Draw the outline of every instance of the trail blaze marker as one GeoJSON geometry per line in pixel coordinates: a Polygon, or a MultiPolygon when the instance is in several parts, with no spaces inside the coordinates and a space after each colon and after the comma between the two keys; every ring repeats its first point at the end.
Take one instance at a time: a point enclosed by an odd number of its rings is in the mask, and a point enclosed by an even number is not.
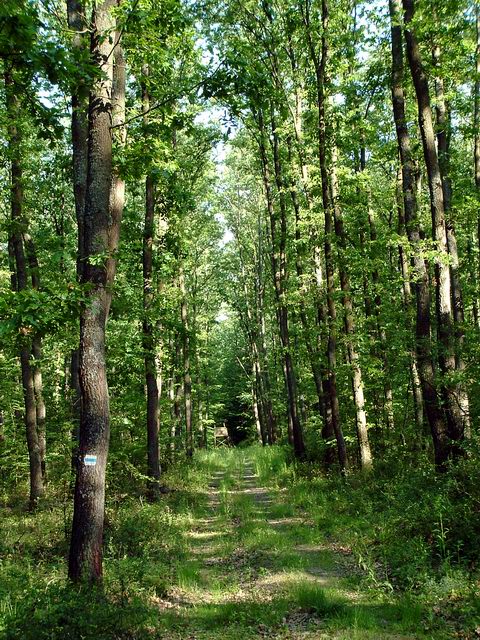
{"type": "Polygon", "coordinates": [[[85,466],[96,466],[97,461],[97,457],[98,456],[89,454],[84,456],[84,462],[85,466]]]}

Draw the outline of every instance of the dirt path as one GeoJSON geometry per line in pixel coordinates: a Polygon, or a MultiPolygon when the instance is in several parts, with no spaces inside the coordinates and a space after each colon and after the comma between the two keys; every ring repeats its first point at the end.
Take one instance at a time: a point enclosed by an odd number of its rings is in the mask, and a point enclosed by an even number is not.
{"type": "Polygon", "coordinates": [[[234,467],[214,473],[206,497],[206,504],[201,517],[196,518],[188,532],[189,556],[182,565],[179,586],[169,594],[169,601],[175,603],[178,615],[188,620],[187,626],[192,632],[163,637],[199,640],[214,638],[242,640],[261,638],[302,640],[339,639],[410,640],[416,636],[396,635],[388,632],[389,621],[358,593],[352,585],[355,570],[351,557],[333,544],[322,542],[312,522],[277,495],[271,494],[260,484],[252,462],[239,457],[234,467]]]}

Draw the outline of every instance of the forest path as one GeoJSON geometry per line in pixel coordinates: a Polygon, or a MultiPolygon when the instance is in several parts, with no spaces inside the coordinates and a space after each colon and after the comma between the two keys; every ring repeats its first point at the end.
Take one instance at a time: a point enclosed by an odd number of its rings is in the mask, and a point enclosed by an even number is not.
{"type": "Polygon", "coordinates": [[[292,507],[284,491],[269,491],[259,483],[254,462],[240,453],[232,455],[228,466],[213,473],[201,512],[192,522],[192,527],[186,533],[188,552],[178,572],[177,587],[170,592],[169,599],[175,606],[178,620],[171,626],[184,629],[179,635],[171,632],[163,637],[199,640],[216,638],[242,640],[261,638],[304,640],[322,639],[353,640],[409,640],[420,636],[404,635],[390,632],[391,622],[399,617],[394,605],[372,602],[371,595],[355,588],[358,581],[351,557],[333,544],[320,541],[319,533],[306,515],[292,507]]]}

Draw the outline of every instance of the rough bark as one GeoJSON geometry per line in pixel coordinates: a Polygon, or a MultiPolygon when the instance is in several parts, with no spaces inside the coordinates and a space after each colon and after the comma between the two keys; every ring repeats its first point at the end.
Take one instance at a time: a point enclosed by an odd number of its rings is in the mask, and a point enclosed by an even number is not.
{"type": "MultiPolygon", "coordinates": [[[[314,246],[314,261],[317,286],[317,320],[321,335],[324,326],[327,326],[327,363],[322,382],[325,398],[324,408],[325,414],[325,422],[322,434],[324,438],[329,439],[334,435],[337,443],[337,452],[342,474],[345,470],[347,462],[346,446],[341,425],[336,380],[336,351],[337,347],[336,326],[336,308],[334,296],[335,289],[334,264],[332,248],[333,222],[332,204],[330,195],[327,144],[327,133],[325,103],[325,86],[327,81],[328,45],[327,36],[329,25],[329,7],[327,1],[322,1],[321,10],[322,32],[320,50],[317,54],[316,38],[312,36],[310,17],[310,4],[307,0],[302,7],[302,14],[309,55],[315,71],[316,92],[318,156],[321,178],[321,195],[325,220],[325,236],[323,246],[325,262],[325,280],[323,278],[319,244],[314,246]]],[[[304,170],[304,183],[308,174],[304,170]]]]}
{"type": "Polygon", "coordinates": [[[264,293],[265,281],[263,262],[263,238],[261,218],[261,214],[259,211],[257,219],[257,241],[258,245],[257,250],[256,278],[255,289],[257,306],[256,311],[256,318],[258,334],[258,342],[259,360],[261,368],[261,377],[262,403],[267,424],[268,437],[270,444],[274,444],[278,436],[278,422],[273,408],[270,375],[268,365],[265,323],[265,308],[264,293]]]}
{"type": "MultiPolygon", "coordinates": [[[[79,366],[82,401],[72,531],[69,562],[69,577],[75,581],[86,580],[92,582],[99,581],[102,576],[102,548],[105,489],[105,475],[109,443],[110,422],[105,353],[105,331],[110,307],[115,269],[115,252],[118,242],[121,214],[123,209],[124,183],[112,165],[113,124],[124,120],[125,72],[119,37],[115,30],[115,19],[110,11],[119,4],[117,0],[106,0],[94,9],[92,20],[91,43],[91,57],[101,72],[90,91],[88,127],[88,154],[87,185],[84,215],[84,264],[82,270],[82,282],[89,285],[86,291],[87,299],[82,309],[80,327],[80,353],[79,366]]],[[[119,129],[120,142],[123,134],[119,129]]]]}
{"type": "MultiPolygon", "coordinates": [[[[302,327],[303,339],[306,347],[316,391],[318,402],[318,410],[323,423],[322,433],[325,439],[333,435],[333,429],[331,434],[328,429],[329,425],[326,418],[325,396],[323,386],[324,373],[318,352],[311,337],[311,330],[308,319],[306,303],[307,290],[305,274],[303,265],[305,258],[303,247],[303,240],[301,232],[300,205],[297,194],[296,186],[290,178],[289,191],[295,215],[295,266],[298,284],[300,292],[299,309],[299,315],[302,327]]],[[[291,142],[287,140],[289,155],[289,162],[292,163],[291,142]]],[[[301,126],[297,121],[297,129],[301,126]]]]}
{"type": "MultiPolygon", "coordinates": [[[[273,440],[274,419],[270,396],[270,390],[267,383],[268,379],[268,372],[264,372],[263,367],[267,365],[265,360],[262,356],[261,338],[261,330],[263,318],[263,301],[260,295],[258,278],[260,277],[258,263],[256,267],[256,279],[254,284],[256,307],[252,304],[244,256],[244,251],[240,234],[240,220],[236,220],[233,228],[233,232],[237,242],[241,271],[241,280],[243,289],[244,307],[245,311],[238,309],[239,314],[243,321],[250,347],[252,366],[252,391],[254,418],[262,445],[271,444],[273,440]]],[[[256,255],[256,262],[260,261],[260,256],[256,255]]]]}
{"type": "MultiPolygon", "coordinates": [[[[480,5],[476,2],[475,9],[476,33],[475,68],[474,97],[474,112],[473,116],[474,136],[474,178],[477,194],[480,194],[480,5]]],[[[480,320],[479,305],[480,307],[478,286],[477,285],[474,307],[474,315],[476,315],[476,323],[478,327],[480,320]]],[[[480,212],[477,217],[477,236],[476,241],[477,247],[480,253],[480,212]]],[[[477,280],[480,281],[480,258],[477,265],[477,280]]]]}
{"type": "Polygon", "coordinates": [[[322,31],[320,53],[316,52],[316,42],[311,34],[310,13],[310,5],[307,1],[302,9],[302,16],[304,24],[310,58],[315,70],[316,94],[318,156],[321,180],[321,192],[325,224],[324,247],[326,282],[327,314],[328,333],[327,346],[327,378],[324,385],[328,401],[329,420],[333,428],[337,444],[337,452],[341,472],[344,473],[347,467],[347,458],[346,445],[341,425],[336,379],[337,323],[335,296],[335,268],[332,244],[334,228],[333,201],[331,195],[330,186],[326,112],[326,96],[325,91],[327,63],[329,54],[327,37],[329,25],[329,8],[327,0],[322,0],[321,8],[322,31]]]}

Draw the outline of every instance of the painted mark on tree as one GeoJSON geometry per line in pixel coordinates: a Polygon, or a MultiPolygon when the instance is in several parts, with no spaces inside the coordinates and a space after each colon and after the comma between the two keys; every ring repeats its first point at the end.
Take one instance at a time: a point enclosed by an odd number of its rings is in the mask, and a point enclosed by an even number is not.
{"type": "Polygon", "coordinates": [[[96,466],[97,460],[97,456],[95,455],[88,454],[84,456],[84,462],[85,466],[96,466]]]}

